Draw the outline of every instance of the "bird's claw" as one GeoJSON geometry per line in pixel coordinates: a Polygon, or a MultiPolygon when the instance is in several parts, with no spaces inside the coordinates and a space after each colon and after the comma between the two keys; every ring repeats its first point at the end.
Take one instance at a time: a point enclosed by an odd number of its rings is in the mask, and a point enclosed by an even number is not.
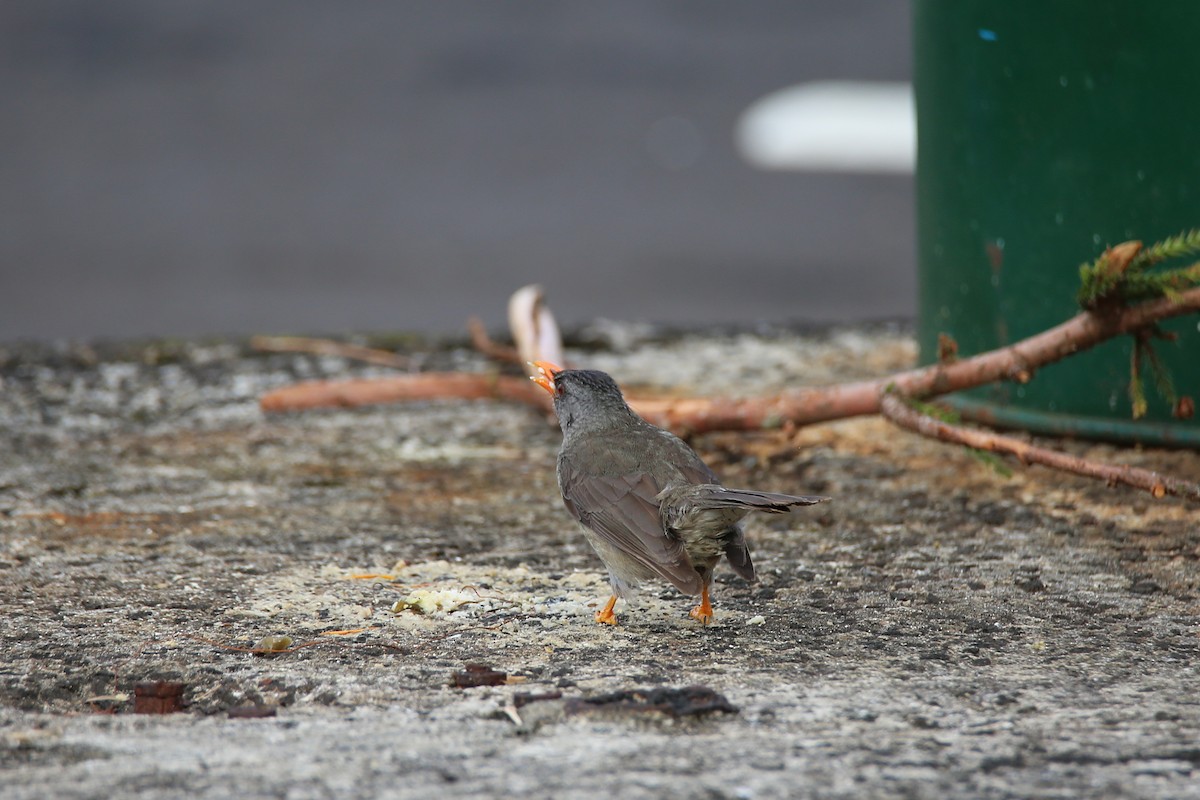
{"type": "Polygon", "coordinates": [[[594,615],[597,623],[605,624],[615,626],[619,623],[614,612],[614,608],[617,600],[617,596],[613,594],[609,599],[604,607],[594,615]]]}
{"type": "Polygon", "coordinates": [[[713,609],[711,605],[708,586],[706,585],[702,588],[701,599],[701,603],[689,612],[689,616],[707,626],[712,623],[714,616],[713,609]]]}

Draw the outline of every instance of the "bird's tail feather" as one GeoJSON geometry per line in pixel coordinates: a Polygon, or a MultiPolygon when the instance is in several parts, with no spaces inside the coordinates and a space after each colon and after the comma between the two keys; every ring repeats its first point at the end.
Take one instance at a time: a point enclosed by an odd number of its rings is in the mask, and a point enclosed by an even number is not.
{"type": "Polygon", "coordinates": [[[799,496],[725,487],[715,484],[707,484],[689,487],[689,500],[699,506],[709,508],[723,508],[746,507],[768,513],[783,513],[797,506],[811,505],[830,499],[824,496],[799,496]]]}

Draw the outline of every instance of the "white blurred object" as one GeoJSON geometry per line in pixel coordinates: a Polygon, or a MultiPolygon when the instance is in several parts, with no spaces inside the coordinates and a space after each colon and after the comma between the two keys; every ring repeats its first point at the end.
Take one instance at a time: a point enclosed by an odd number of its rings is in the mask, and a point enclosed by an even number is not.
{"type": "Polygon", "coordinates": [[[736,134],[738,149],[748,162],[761,169],[912,173],[915,165],[916,129],[912,84],[830,81],[804,84],[777,91],[752,104],[739,119],[736,134]]]}
{"type": "Polygon", "coordinates": [[[529,285],[519,289],[511,295],[508,306],[509,327],[521,359],[526,366],[527,373],[534,374],[529,362],[541,360],[560,365],[565,365],[561,335],[555,319],[549,308],[545,303],[542,288],[538,285],[529,285]]]}

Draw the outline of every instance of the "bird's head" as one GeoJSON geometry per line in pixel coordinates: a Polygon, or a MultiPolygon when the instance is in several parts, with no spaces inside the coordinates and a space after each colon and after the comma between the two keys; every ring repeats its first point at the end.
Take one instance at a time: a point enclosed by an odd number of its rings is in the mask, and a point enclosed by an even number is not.
{"type": "Polygon", "coordinates": [[[618,385],[607,373],[593,370],[566,370],[548,362],[539,361],[530,363],[537,371],[530,379],[552,395],[556,413],[563,430],[582,428],[597,429],[611,426],[621,421],[635,416],[625,401],[618,385]]]}

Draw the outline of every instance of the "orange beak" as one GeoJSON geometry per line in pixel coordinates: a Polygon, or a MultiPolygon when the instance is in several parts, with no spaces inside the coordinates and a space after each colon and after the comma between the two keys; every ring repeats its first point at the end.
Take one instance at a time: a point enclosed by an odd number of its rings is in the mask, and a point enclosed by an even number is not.
{"type": "Polygon", "coordinates": [[[535,368],[536,373],[529,378],[553,396],[557,393],[553,379],[555,374],[562,371],[562,368],[547,361],[536,361],[534,362],[527,362],[530,366],[535,368]]]}

